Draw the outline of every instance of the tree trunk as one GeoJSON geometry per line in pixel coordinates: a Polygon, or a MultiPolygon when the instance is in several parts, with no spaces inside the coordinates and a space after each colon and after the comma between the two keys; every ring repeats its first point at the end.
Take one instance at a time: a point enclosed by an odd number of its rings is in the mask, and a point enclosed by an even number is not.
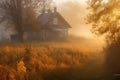
{"type": "Polygon", "coordinates": [[[17,27],[19,41],[22,42],[24,41],[23,35],[24,37],[24,32],[23,27],[21,22],[19,25],[18,23],[18,29],[17,27]]]}
{"type": "Polygon", "coordinates": [[[22,42],[24,41],[23,35],[24,35],[22,31],[20,34],[19,32],[19,41],[22,42]]]}

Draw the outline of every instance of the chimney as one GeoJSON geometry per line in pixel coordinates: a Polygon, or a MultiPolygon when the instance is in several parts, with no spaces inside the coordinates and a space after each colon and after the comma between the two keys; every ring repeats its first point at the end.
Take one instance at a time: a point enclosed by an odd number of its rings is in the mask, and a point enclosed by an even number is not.
{"type": "Polygon", "coordinates": [[[49,8],[47,11],[48,13],[52,13],[52,12],[49,8]]]}
{"type": "Polygon", "coordinates": [[[44,8],[42,11],[42,14],[46,13],[45,12],[44,8]]]}
{"type": "Polygon", "coordinates": [[[54,13],[56,13],[57,12],[57,8],[55,6],[54,8],[54,13]]]}
{"type": "Polygon", "coordinates": [[[43,7],[42,14],[44,14],[46,9],[45,5],[45,1],[43,1],[43,7]]]}

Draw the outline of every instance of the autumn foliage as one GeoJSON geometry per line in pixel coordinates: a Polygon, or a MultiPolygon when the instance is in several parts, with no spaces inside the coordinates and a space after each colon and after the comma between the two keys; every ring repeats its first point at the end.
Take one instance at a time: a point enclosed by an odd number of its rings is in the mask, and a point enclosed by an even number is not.
{"type": "Polygon", "coordinates": [[[9,45],[11,44],[5,45],[1,45],[0,48],[0,80],[40,80],[46,80],[53,79],[51,80],[62,79],[60,80],[73,79],[77,80],[84,79],[84,80],[86,79],[85,75],[89,77],[88,78],[96,80],[101,77],[101,69],[100,65],[102,64],[102,61],[99,60],[99,63],[101,64],[97,64],[97,62],[98,60],[96,59],[97,55],[96,56],[94,55],[93,57],[93,52],[90,52],[90,51],[79,46],[79,47],[74,45],[74,44],[56,43],[42,43],[40,44],[17,44],[9,45]],[[93,65],[95,68],[93,69],[97,69],[100,70],[99,72],[93,71],[94,73],[90,74],[92,73],[87,72],[87,70],[91,71],[90,66],[92,69],[93,65]],[[98,78],[97,79],[93,76],[98,74],[98,78]],[[91,75],[90,77],[87,75],[91,75]],[[97,65],[97,66],[95,65],[96,63],[97,65]],[[72,76],[69,76],[70,75],[72,76]]]}

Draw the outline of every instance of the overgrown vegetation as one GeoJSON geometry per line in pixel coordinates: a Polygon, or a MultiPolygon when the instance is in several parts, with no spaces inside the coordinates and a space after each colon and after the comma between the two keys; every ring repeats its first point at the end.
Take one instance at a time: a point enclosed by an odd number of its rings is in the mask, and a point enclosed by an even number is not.
{"type": "Polygon", "coordinates": [[[0,24],[4,23],[3,22],[7,24],[6,27],[4,24],[5,29],[7,30],[9,28],[13,29],[13,32],[16,31],[16,35],[18,36],[18,40],[21,42],[25,41],[24,40],[24,34],[26,31],[30,31],[33,30],[37,32],[38,30],[39,28],[40,30],[41,25],[37,17],[39,14],[40,16],[40,12],[41,14],[44,7],[45,8],[49,6],[51,5],[49,4],[53,1],[51,0],[4,0],[0,1],[0,11],[1,9],[0,16],[0,24]]]}
{"type": "Polygon", "coordinates": [[[83,47],[79,45],[80,46],[70,43],[64,43],[60,42],[62,43],[46,43],[22,44],[15,44],[9,45],[11,44],[5,45],[1,45],[0,48],[0,80],[98,80],[102,78],[103,70],[102,72],[103,55],[90,50],[83,47]]]}
{"type": "Polygon", "coordinates": [[[120,80],[118,79],[113,79],[119,77],[120,79],[120,75],[117,74],[120,74],[120,63],[119,65],[120,61],[120,13],[119,15],[120,11],[120,0],[88,0],[88,10],[90,11],[88,17],[87,15],[88,23],[91,24],[92,24],[93,28],[92,26],[93,33],[94,33],[98,35],[104,35],[106,40],[107,46],[104,51],[105,53],[105,66],[106,70],[105,68],[106,73],[105,77],[106,79],[104,80],[120,80]]]}

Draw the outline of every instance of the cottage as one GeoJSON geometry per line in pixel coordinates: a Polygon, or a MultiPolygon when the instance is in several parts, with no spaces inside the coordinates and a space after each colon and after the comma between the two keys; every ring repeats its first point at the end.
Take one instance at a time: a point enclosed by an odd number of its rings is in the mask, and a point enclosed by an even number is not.
{"type": "MultiPolygon", "coordinates": [[[[68,24],[68,23],[61,15],[59,12],[58,13],[56,8],[54,8],[54,11],[50,10],[50,9],[47,11],[43,10],[43,11],[39,17],[38,15],[38,19],[40,23],[40,27],[38,31],[32,30],[30,30],[24,33],[24,36],[25,40],[37,40],[35,39],[40,40],[63,40],[67,39],[68,35],[68,31],[69,31],[68,29],[72,27],[68,24]]],[[[18,37],[12,35],[11,38],[12,41],[14,39],[18,37]]]]}
{"type": "Polygon", "coordinates": [[[53,12],[50,10],[46,11],[48,12],[43,11],[43,13],[39,16],[39,20],[42,26],[41,30],[40,31],[40,38],[44,40],[53,39],[51,40],[56,39],[54,40],[58,39],[56,40],[62,39],[66,39],[68,36],[68,29],[71,28],[71,27],[65,19],[63,18],[59,12],[58,13],[56,8],[55,7],[53,12]]]}

